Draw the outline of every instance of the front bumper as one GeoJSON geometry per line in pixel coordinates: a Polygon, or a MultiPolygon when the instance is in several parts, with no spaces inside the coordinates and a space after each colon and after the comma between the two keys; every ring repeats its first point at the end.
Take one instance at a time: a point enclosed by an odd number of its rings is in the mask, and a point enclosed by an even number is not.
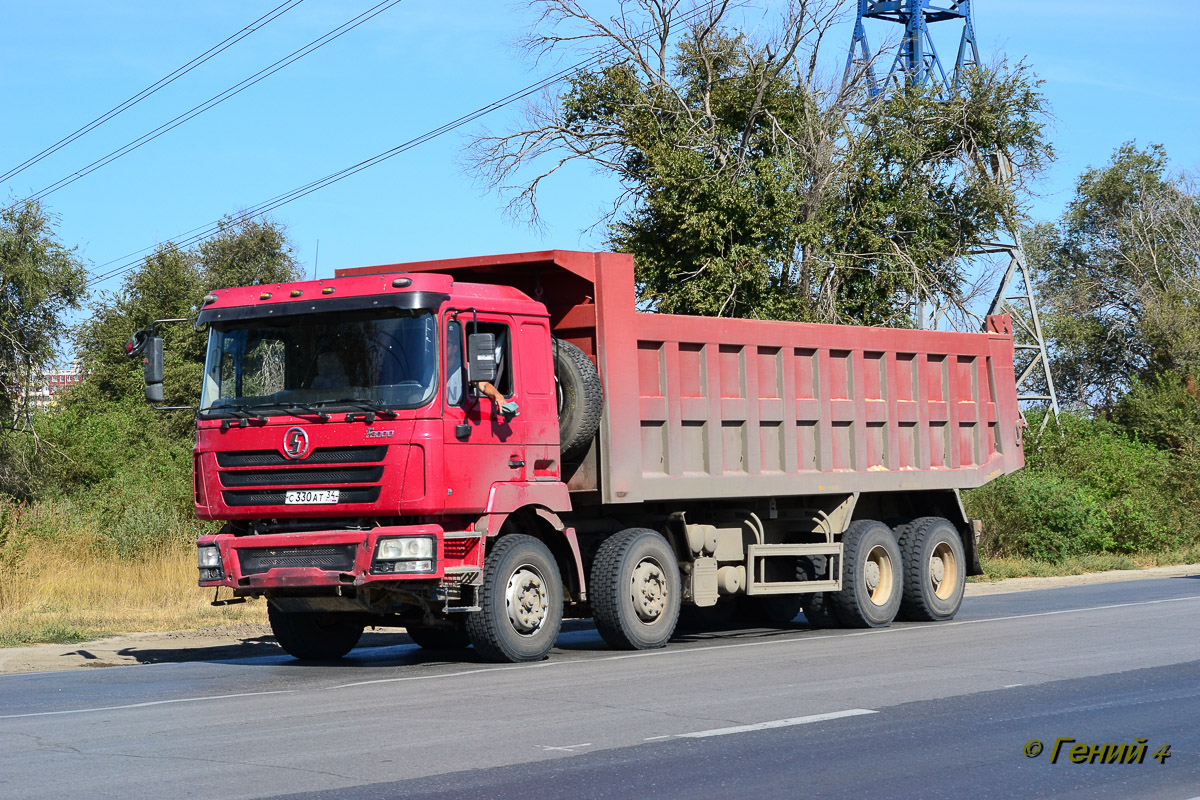
{"type": "Polygon", "coordinates": [[[216,535],[199,538],[198,546],[218,546],[221,558],[219,571],[201,569],[199,585],[206,587],[225,586],[240,590],[296,589],[359,586],[381,583],[458,580],[469,575],[472,569],[482,569],[482,540],[473,534],[451,533],[453,545],[447,553],[447,534],[440,525],[383,526],[366,531],[328,531],[285,533],[255,536],[216,535]],[[394,562],[382,562],[375,559],[379,540],[394,537],[424,537],[433,539],[433,555],[431,569],[409,572],[395,571],[394,562]]]}

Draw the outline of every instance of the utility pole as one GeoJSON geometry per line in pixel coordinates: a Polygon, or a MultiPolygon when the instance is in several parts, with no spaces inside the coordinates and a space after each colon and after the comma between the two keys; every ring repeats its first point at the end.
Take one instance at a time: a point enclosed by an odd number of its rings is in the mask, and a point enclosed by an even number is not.
{"type": "MultiPolygon", "coordinates": [[[[927,87],[935,96],[945,101],[958,90],[965,71],[980,64],[971,0],[932,5],[932,0],[858,0],[858,13],[845,68],[844,81],[864,79],[871,99],[880,99],[890,91],[907,86],[927,87]],[[882,79],[875,67],[885,60],[883,52],[872,53],[864,20],[874,20],[903,25],[904,32],[888,70],[882,79]],[[929,30],[931,23],[954,22],[963,25],[957,56],[952,73],[946,73],[929,30]]],[[[1006,241],[977,243],[969,249],[971,255],[1008,256],[1009,262],[987,314],[1011,313],[1013,321],[1018,400],[1030,403],[1046,403],[1057,421],[1059,408],[1028,263],[1016,220],[1006,221],[1008,237],[1006,241]],[[1044,392],[1038,388],[1038,380],[1044,382],[1044,392]]],[[[1011,163],[1005,153],[992,153],[989,157],[993,179],[1005,186],[1012,185],[1011,163]]],[[[922,327],[925,323],[924,305],[920,302],[922,327]]],[[[1049,421],[1049,414],[1043,420],[1043,427],[1049,421]]]]}

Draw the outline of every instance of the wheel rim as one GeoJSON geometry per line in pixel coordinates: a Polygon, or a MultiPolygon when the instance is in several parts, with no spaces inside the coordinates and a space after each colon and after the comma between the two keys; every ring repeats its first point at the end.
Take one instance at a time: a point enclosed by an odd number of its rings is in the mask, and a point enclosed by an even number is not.
{"type": "Polygon", "coordinates": [[[876,546],[869,551],[864,567],[864,578],[871,602],[876,605],[885,605],[888,601],[892,594],[895,579],[892,561],[886,549],[882,546],[876,546]]]}
{"type": "Polygon", "coordinates": [[[954,593],[957,584],[959,567],[958,562],[953,550],[948,543],[942,542],[935,547],[930,559],[929,572],[934,594],[942,600],[950,599],[954,593]]]}
{"type": "Polygon", "coordinates": [[[639,562],[632,574],[630,589],[633,609],[642,622],[653,623],[662,616],[667,606],[669,598],[666,575],[660,564],[655,559],[647,558],[639,562]]]}
{"type": "Polygon", "coordinates": [[[524,564],[516,569],[508,580],[505,595],[506,611],[511,624],[516,632],[524,636],[532,636],[542,628],[548,615],[548,595],[544,578],[534,565],[524,564]]]}

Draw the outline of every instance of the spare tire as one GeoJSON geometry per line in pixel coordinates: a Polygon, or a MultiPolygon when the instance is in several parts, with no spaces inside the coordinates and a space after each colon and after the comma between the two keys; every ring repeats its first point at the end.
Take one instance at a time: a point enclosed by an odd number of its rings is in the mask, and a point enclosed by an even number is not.
{"type": "Polygon", "coordinates": [[[603,390],[597,370],[591,360],[578,347],[553,337],[553,345],[560,434],[561,458],[563,462],[577,461],[586,454],[592,440],[598,431],[603,405],[603,390]]]}

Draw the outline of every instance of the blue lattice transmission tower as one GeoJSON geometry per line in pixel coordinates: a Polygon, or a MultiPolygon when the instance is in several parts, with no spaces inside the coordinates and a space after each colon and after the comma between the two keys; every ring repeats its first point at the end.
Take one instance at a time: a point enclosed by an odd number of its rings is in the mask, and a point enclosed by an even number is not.
{"type": "MultiPolygon", "coordinates": [[[[907,86],[923,87],[943,101],[958,91],[966,71],[980,64],[971,0],[933,5],[932,0],[858,0],[858,13],[846,64],[844,83],[863,82],[870,98],[876,101],[895,89],[907,86]],[[936,23],[954,23],[962,26],[957,56],[950,74],[946,72],[929,27],[936,23]],[[874,20],[904,27],[895,52],[872,51],[864,20],[874,20]],[[886,74],[879,68],[891,62],[886,74]]],[[[1008,256],[1009,263],[987,314],[1011,313],[1013,319],[1018,399],[1047,405],[1057,420],[1059,409],[1028,264],[1015,219],[1008,223],[1009,241],[975,243],[970,249],[971,254],[1008,256]]],[[[1006,186],[1012,183],[1011,163],[1005,153],[982,154],[992,166],[992,178],[1006,186]]],[[[933,322],[935,326],[941,314],[935,310],[933,322]]]]}
{"type": "Polygon", "coordinates": [[[846,80],[862,73],[871,97],[878,97],[893,87],[908,85],[928,87],[939,97],[944,99],[958,88],[960,77],[966,69],[978,65],[979,58],[974,25],[971,0],[950,3],[944,7],[933,6],[929,0],[858,0],[858,14],[846,66],[846,80]],[[903,25],[903,33],[887,73],[880,80],[878,67],[887,62],[881,53],[872,54],[864,23],[868,19],[903,25]],[[963,25],[957,57],[952,72],[947,74],[930,33],[930,25],[939,22],[958,22],[963,25]]]}

